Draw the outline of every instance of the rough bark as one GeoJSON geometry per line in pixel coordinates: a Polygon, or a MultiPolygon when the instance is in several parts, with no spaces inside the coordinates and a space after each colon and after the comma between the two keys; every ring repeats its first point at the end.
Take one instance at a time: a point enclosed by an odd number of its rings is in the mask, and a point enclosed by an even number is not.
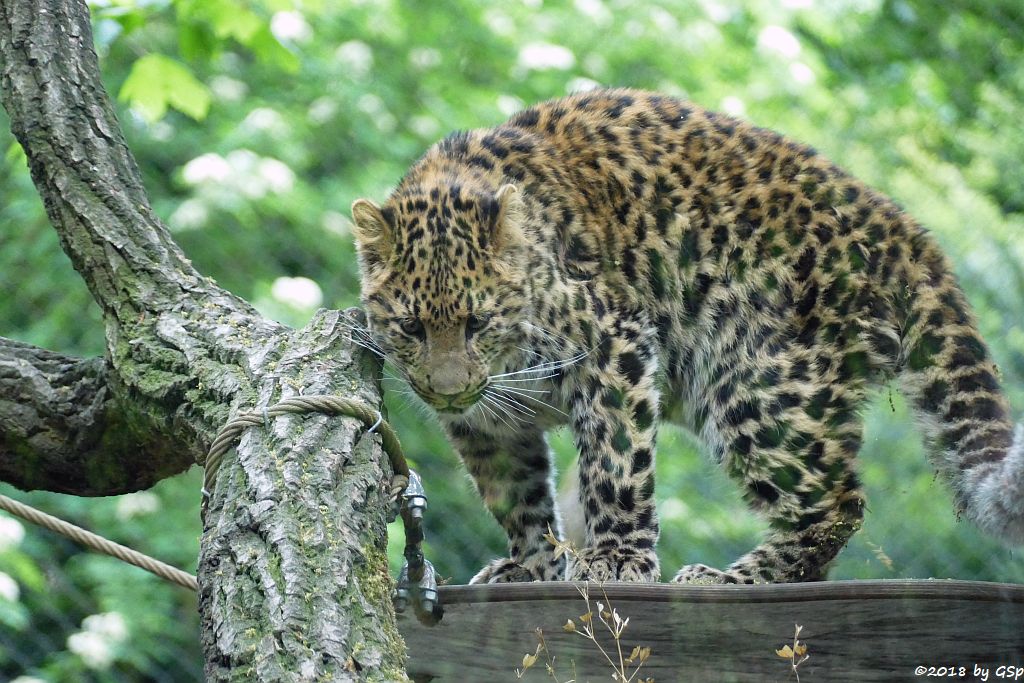
{"type": "MultiPolygon", "coordinates": [[[[200,560],[200,605],[206,621],[203,636],[207,659],[207,680],[287,680],[296,675],[303,680],[403,680],[404,672],[392,652],[405,652],[390,605],[391,582],[386,573],[384,513],[392,469],[379,455],[377,435],[367,436],[367,426],[355,419],[318,416],[278,417],[263,430],[250,430],[241,437],[236,460],[224,466],[208,517],[200,560]],[[259,611],[248,607],[255,600],[265,607],[259,611]]],[[[365,354],[346,343],[346,325],[338,312],[322,312],[307,326],[284,339],[274,369],[262,374],[257,405],[263,407],[295,394],[342,393],[375,404],[379,399],[375,385],[351,381],[367,373],[365,354]]]]}
{"type": "Polygon", "coordinates": [[[42,489],[79,495],[111,495],[148,488],[161,479],[187,469],[195,461],[192,452],[175,450],[173,435],[153,427],[149,421],[137,419],[133,403],[116,398],[124,394],[109,385],[117,381],[101,358],[81,359],[58,354],[0,337],[0,479],[25,490],[42,489]]]}
{"type": "MultiPolygon", "coordinates": [[[[60,242],[103,310],[107,348],[105,359],[75,359],[3,339],[0,349],[0,479],[24,488],[42,488],[83,495],[103,495],[143,488],[202,459],[216,431],[235,412],[268,405],[296,392],[356,395],[376,406],[380,400],[373,373],[348,340],[340,313],[323,311],[304,330],[292,331],[261,317],[253,308],[195,271],[153,212],[100,78],[86,4],[67,0],[0,0],[0,96],[60,242]]],[[[199,577],[206,670],[209,680],[403,680],[404,650],[390,605],[384,534],[385,491],[390,468],[377,441],[355,420],[313,416],[280,417],[263,429],[249,429],[223,463],[205,522],[199,577]]]]}

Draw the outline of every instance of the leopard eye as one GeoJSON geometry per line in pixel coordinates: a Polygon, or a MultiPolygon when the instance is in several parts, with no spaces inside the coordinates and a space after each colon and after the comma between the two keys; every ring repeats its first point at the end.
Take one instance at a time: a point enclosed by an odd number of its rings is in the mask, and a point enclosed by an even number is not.
{"type": "Polygon", "coordinates": [[[425,334],[425,329],[422,322],[418,319],[414,318],[405,318],[400,323],[400,328],[404,333],[408,335],[422,338],[425,334]]]}
{"type": "Polygon", "coordinates": [[[484,315],[470,314],[466,321],[466,330],[470,333],[474,333],[483,329],[487,324],[489,322],[490,316],[484,315]]]}

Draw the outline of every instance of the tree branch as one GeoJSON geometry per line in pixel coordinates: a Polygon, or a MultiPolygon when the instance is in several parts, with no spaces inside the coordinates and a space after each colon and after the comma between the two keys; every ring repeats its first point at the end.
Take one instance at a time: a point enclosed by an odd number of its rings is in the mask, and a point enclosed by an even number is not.
{"type": "Polygon", "coordinates": [[[148,488],[161,479],[187,469],[193,462],[188,449],[179,448],[178,441],[166,430],[154,432],[150,421],[144,421],[144,429],[137,429],[130,403],[120,400],[107,365],[101,358],[81,359],[66,356],[0,337],[0,479],[25,490],[40,489],[85,496],[113,495],[148,488]]]}
{"type": "MultiPolygon", "coordinates": [[[[177,302],[184,293],[205,293],[209,286],[194,270],[151,210],[137,167],[122,137],[118,123],[101,82],[88,13],[79,11],[78,3],[41,0],[37,2],[4,2],[0,16],[0,49],[5,54],[18,54],[20,59],[4,60],[0,76],[3,104],[10,116],[12,130],[28,156],[30,171],[63,246],[105,313],[123,320],[177,302]]],[[[236,301],[231,308],[245,306],[236,301]]]]}
{"type": "MultiPolygon", "coordinates": [[[[251,397],[255,365],[266,361],[284,327],[262,317],[251,306],[196,272],[151,209],[138,171],[101,82],[85,3],[56,0],[0,2],[0,99],[10,115],[12,130],[27,154],[30,170],[63,247],[104,312],[109,373],[108,389],[116,389],[120,401],[133,406],[131,429],[165,435],[173,424],[179,436],[161,452],[173,449],[198,460],[232,408],[251,397]]],[[[176,471],[177,464],[154,463],[154,471],[176,471]]]]}

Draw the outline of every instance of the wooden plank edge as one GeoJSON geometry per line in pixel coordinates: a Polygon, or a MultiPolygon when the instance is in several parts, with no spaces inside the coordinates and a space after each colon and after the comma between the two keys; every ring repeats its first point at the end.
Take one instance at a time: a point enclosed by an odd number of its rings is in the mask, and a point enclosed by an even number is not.
{"type": "MultiPolygon", "coordinates": [[[[592,599],[605,596],[611,601],[654,602],[735,603],[760,603],[859,600],[955,600],[1012,603],[1024,603],[1024,585],[1016,584],[948,579],[918,579],[884,580],[848,580],[795,584],[739,585],[711,585],[705,586],[611,582],[602,584],[590,583],[588,589],[592,599]]],[[[572,582],[534,582],[530,583],[440,586],[439,591],[441,605],[455,605],[496,602],[580,599],[579,587],[584,584],[572,582]]]]}

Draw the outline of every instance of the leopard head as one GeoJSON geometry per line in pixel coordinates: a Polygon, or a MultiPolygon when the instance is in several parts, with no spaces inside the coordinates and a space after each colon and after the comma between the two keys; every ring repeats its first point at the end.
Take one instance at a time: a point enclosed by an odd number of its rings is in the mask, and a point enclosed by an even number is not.
{"type": "Polygon", "coordinates": [[[522,221],[522,201],[513,185],[507,184],[495,190],[479,186],[471,187],[448,178],[437,182],[401,188],[382,206],[362,198],[352,205],[353,229],[362,275],[362,298],[373,340],[421,398],[439,412],[460,414],[474,405],[503,361],[520,343],[520,324],[528,315],[528,284],[522,221]]]}

